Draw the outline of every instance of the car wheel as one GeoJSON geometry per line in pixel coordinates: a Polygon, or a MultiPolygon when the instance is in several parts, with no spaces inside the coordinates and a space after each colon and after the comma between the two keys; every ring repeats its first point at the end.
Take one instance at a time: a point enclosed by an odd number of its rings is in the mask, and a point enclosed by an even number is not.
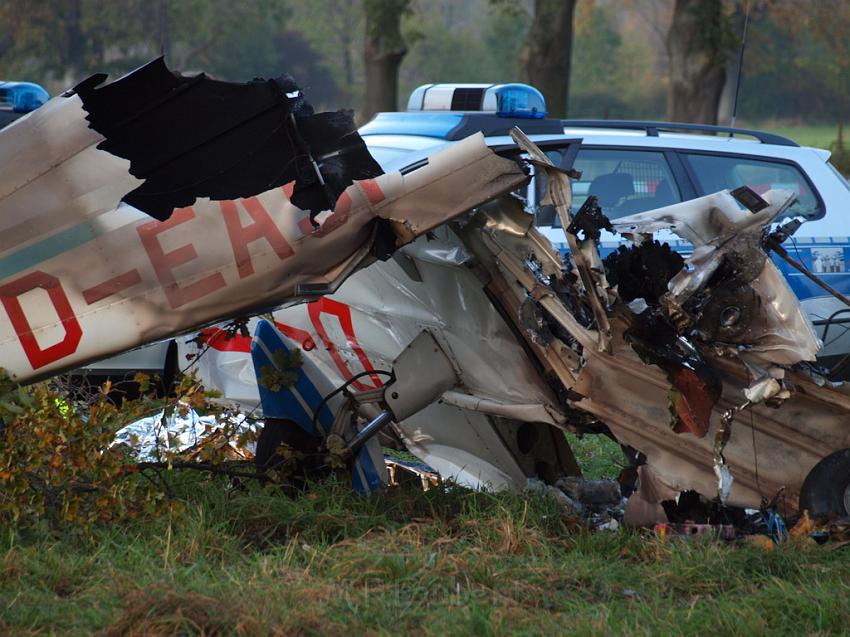
{"type": "Polygon", "coordinates": [[[838,516],[843,517],[850,517],[850,449],[844,449],[826,457],[816,464],[804,481],[800,496],[800,508],[807,510],[811,516],[817,518],[838,516]]]}

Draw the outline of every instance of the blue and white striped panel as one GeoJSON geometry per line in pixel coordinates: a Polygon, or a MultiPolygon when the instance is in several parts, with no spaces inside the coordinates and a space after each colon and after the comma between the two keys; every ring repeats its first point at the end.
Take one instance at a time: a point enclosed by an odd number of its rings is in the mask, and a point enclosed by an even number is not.
{"type": "Polygon", "coordinates": [[[317,433],[324,436],[329,432],[333,424],[334,416],[327,404],[323,405],[319,411],[317,421],[320,431],[313,432],[313,417],[323,398],[315,383],[308,375],[305,364],[298,371],[298,379],[292,387],[282,387],[278,392],[273,392],[259,383],[263,368],[267,366],[277,368],[273,356],[274,352],[280,349],[289,352],[293,348],[288,346],[285,338],[273,324],[262,319],[257,325],[251,347],[251,351],[263,412],[267,417],[292,420],[310,434],[317,433]]]}
{"type": "MultiPolygon", "coordinates": [[[[300,427],[311,434],[327,435],[333,426],[334,416],[328,404],[320,406],[323,397],[317,388],[320,378],[310,379],[309,372],[319,373],[307,359],[298,371],[298,379],[292,387],[282,387],[279,391],[273,392],[259,383],[263,368],[267,366],[278,368],[274,361],[274,353],[279,350],[291,351],[292,347],[287,344],[287,340],[273,324],[262,319],[257,325],[251,347],[252,358],[258,382],[258,388],[264,415],[273,418],[293,420],[300,427]],[[314,432],[312,423],[315,410],[319,409],[317,421],[320,431],[314,432]]],[[[363,495],[370,495],[386,485],[386,470],[378,437],[374,437],[360,450],[352,466],[352,479],[355,490],[363,495]]]]}
{"type": "Polygon", "coordinates": [[[352,477],[355,490],[365,495],[369,495],[381,489],[386,484],[386,468],[383,453],[377,436],[368,441],[366,445],[359,451],[352,468],[352,477]]]}

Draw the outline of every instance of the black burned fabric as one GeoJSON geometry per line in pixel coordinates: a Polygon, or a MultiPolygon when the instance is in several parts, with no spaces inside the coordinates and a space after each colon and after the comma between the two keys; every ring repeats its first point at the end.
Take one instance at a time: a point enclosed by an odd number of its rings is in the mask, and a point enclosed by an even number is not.
{"type": "Polygon", "coordinates": [[[98,148],[130,161],[130,173],[145,182],[123,197],[123,201],[162,221],[168,218],[174,209],[191,205],[199,197],[226,200],[253,196],[295,180],[292,204],[315,213],[334,207],[337,198],[354,180],[367,179],[383,174],[356,130],[350,110],[315,114],[290,76],[235,84],[211,79],[202,74],[187,78],[171,72],[160,58],[107,85],[105,74],[94,75],[74,88],[81,99],[91,128],[105,136],[98,148]]]}
{"type": "Polygon", "coordinates": [[[684,267],[684,258],[667,245],[654,240],[644,242],[635,246],[621,246],[606,257],[603,261],[607,278],[610,283],[617,286],[618,296],[627,303],[642,297],[648,305],[657,305],[660,299],[668,290],[669,281],[684,267]]]}

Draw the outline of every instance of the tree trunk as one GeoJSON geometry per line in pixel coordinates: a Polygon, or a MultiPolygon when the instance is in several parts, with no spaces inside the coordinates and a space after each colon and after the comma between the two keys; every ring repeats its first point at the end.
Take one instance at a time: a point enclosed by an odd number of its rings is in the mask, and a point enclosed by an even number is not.
{"type": "Polygon", "coordinates": [[[82,0],[71,0],[65,6],[65,28],[66,48],[65,52],[66,78],[66,84],[73,84],[83,79],[86,69],[85,59],[86,49],[86,38],[82,29],[83,11],[82,0]]]}
{"type": "Polygon", "coordinates": [[[726,56],[722,7],[722,0],[676,0],[671,24],[667,37],[667,48],[670,61],[670,82],[667,105],[667,116],[669,121],[717,124],[719,104],[726,78],[726,56]]]}
{"type": "Polygon", "coordinates": [[[398,102],[398,78],[400,65],[407,50],[401,31],[401,18],[407,11],[411,0],[364,0],[366,34],[364,52],[366,88],[362,117],[366,120],[371,119],[377,112],[397,110],[398,102]]]}
{"type": "Polygon", "coordinates": [[[534,0],[534,15],[526,41],[520,54],[521,72],[524,79],[542,92],[546,100],[550,117],[566,117],[567,110],[575,0],[534,0]]]}
{"type": "Polygon", "coordinates": [[[365,46],[365,61],[366,89],[363,116],[365,120],[371,119],[376,113],[397,110],[398,100],[398,77],[400,64],[407,50],[386,51],[382,53],[379,42],[372,38],[367,38],[365,46]]]}

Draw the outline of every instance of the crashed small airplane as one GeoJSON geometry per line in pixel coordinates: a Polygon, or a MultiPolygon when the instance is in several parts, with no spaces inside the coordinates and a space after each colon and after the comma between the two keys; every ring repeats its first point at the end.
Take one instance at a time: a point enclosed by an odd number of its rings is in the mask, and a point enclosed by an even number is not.
{"type": "Polygon", "coordinates": [[[378,431],[392,431],[410,450],[444,475],[474,486],[523,488],[530,477],[549,481],[580,472],[561,431],[611,434],[638,466],[639,488],[632,500],[654,506],[690,489],[729,505],[752,507],[784,488],[786,508],[804,507],[818,515],[850,512],[850,390],[831,383],[810,363],[821,346],[811,324],[766,253],[775,219],[794,199],[790,192],[724,192],[609,222],[592,197],[573,217],[568,174],[517,129],[512,134],[523,157],[516,161],[495,155],[477,134],[393,173],[382,174],[345,112],[314,114],[291,78],[236,84],[174,74],[159,60],[108,85],[97,75],[0,132],[8,169],[0,179],[0,223],[4,224],[0,261],[0,350],[3,366],[24,383],[162,338],[208,326],[185,348],[205,351],[195,363],[202,380],[242,404],[263,403],[268,438],[310,445],[353,465],[359,490],[371,492],[385,481],[376,461],[378,431]],[[524,162],[547,174],[548,194],[565,228],[571,256],[565,262],[510,193],[527,180],[524,162]],[[275,366],[276,351],[298,347],[305,360],[297,383],[268,392],[258,388],[254,366],[275,366]],[[254,320],[255,338],[230,333],[214,322],[271,311],[274,323],[254,320]],[[671,231],[696,246],[686,260],[651,237],[658,231],[671,231]],[[632,241],[602,261],[597,240],[603,226],[632,241]]]}

